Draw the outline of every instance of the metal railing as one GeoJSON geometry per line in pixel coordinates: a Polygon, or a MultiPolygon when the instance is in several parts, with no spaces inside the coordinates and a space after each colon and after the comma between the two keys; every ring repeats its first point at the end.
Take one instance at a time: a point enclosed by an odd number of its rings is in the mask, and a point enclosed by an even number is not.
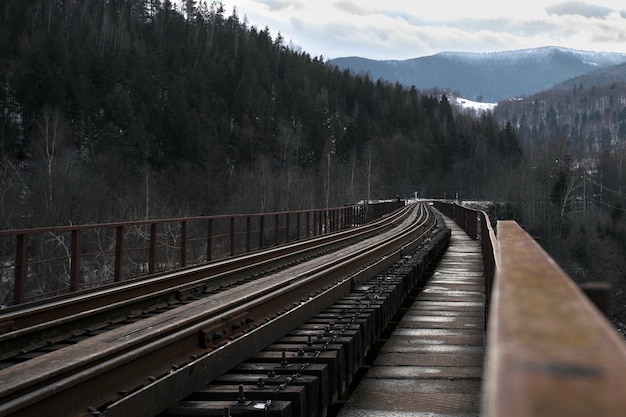
{"type": "Polygon", "coordinates": [[[480,239],[483,257],[483,264],[485,276],[486,294],[489,298],[495,272],[495,264],[497,248],[495,244],[496,240],[496,234],[492,225],[489,217],[484,211],[467,208],[455,203],[451,203],[442,201],[434,201],[433,204],[435,208],[448,217],[454,220],[456,224],[460,227],[467,233],[469,237],[475,240],[480,239]]]}
{"type": "Polygon", "coordinates": [[[454,219],[471,236],[477,228],[476,224],[481,223],[479,239],[483,240],[483,255],[486,264],[493,263],[493,289],[488,277],[491,273],[485,269],[489,302],[486,355],[482,394],[482,415],[486,417],[499,417],[504,416],[531,417],[623,416],[626,407],[626,344],[605,316],[539,245],[515,221],[497,221],[497,237],[490,228],[488,216],[484,212],[467,209],[455,204],[438,202],[434,205],[445,215],[454,219]]]}
{"type": "Polygon", "coordinates": [[[9,306],[102,286],[117,282],[245,254],[266,248],[359,226],[398,208],[398,201],[345,206],[336,208],[284,212],[161,219],[140,221],[0,231],[0,305],[9,306]]]}

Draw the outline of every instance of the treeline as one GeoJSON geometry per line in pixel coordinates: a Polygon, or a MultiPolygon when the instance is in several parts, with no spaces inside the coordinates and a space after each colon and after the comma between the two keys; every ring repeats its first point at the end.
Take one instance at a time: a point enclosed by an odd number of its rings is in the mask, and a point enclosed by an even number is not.
{"type": "Polygon", "coordinates": [[[539,237],[542,245],[576,281],[608,281],[612,286],[611,302],[614,321],[619,319],[622,332],[626,331],[626,189],[626,85],[624,77],[626,67],[622,66],[571,80],[558,87],[527,97],[499,103],[494,112],[495,119],[500,123],[511,121],[524,148],[524,160],[519,166],[518,197],[508,201],[504,208],[507,217],[514,217],[534,236],[539,237]]]}
{"type": "Polygon", "coordinates": [[[0,4],[0,184],[1,228],[9,228],[207,214],[285,210],[341,205],[368,199],[414,195],[437,197],[491,198],[492,189],[506,193],[522,154],[514,127],[501,128],[488,113],[479,117],[454,112],[446,98],[426,95],[417,90],[341,71],[293,45],[287,45],[280,34],[273,39],[268,28],[252,27],[233,10],[229,16],[220,2],[185,1],[184,10],[176,10],[168,0],[3,0],[0,4]]]}
{"type": "MultiPolygon", "coordinates": [[[[626,183],[626,171],[624,167],[626,156],[626,83],[611,81],[612,76],[617,70],[624,74],[624,65],[608,71],[608,77],[603,77],[603,73],[595,74],[593,80],[598,84],[585,85],[575,79],[560,86],[522,99],[515,99],[499,103],[494,112],[495,119],[500,123],[510,121],[516,130],[524,149],[525,157],[523,170],[528,181],[525,188],[535,190],[527,194],[526,202],[520,202],[520,215],[524,221],[545,229],[543,236],[547,237],[564,223],[570,223],[584,213],[588,220],[596,220],[600,215],[621,219],[626,205],[624,188],[626,183]],[[559,214],[538,220],[535,214],[537,204],[530,201],[549,201],[559,214]]],[[[579,77],[588,81],[591,76],[579,77]]]]}
{"type": "Polygon", "coordinates": [[[523,142],[541,143],[559,136],[567,137],[572,143],[572,152],[580,159],[600,149],[613,149],[616,145],[626,141],[626,81],[603,83],[599,80],[599,84],[585,85],[581,83],[571,86],[555,88],[521,99],[514,99],[499,103],[494,113],[499,121],[510,121],[517,127],[520,138],[523,142]]]}

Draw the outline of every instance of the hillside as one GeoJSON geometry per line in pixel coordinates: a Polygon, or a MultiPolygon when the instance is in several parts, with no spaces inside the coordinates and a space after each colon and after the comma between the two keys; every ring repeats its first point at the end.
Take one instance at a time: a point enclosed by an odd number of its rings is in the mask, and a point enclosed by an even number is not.
{"type": "Polygon", "coordinates": [[[578,159],[582,159],[600,150],[611,150],[626,140],[626,63],[603,70],[590,73],[570,79],[553,88],[531,95],[499,102],[494,111],[494,118],[501,123],[511,122],[517,129],[521,139],[526,142],[541,143],[559,137],[567,138],[569,142],[569,153],[578,159]]]}
{"type": "Polygon", "coordinates": [[[568,80],[550,89],[528,96],[499,102],[492,115],[500,123],[513,123],[526,152],[525,166],[523,170],[524,196],[520,200],[518,218],[534,235],[542,237],[542,244],[564,269],[577,281],[606,281],[612,285],[612,309],[617,326],[626,330],[626,222],[626,193],[624,189],[626,182],[626,146],[626,65],[622,64],[591,72],[568,80]],[[546,200],[551,201],[549,206],[544,205],[546,200]]]}
{"type": "MultiPolygon", "coordinates": [[[[249,213],[337,206],[364,200],[411,196],[417,191],[421,197],[493,200],[493,218],[516,219],[556,255],[577,261],[574,265],[589,277],[623,281],[626,269],[626,229],[623,220],[622,184],[626,184],[625,153],[622,140],[626,103],[623,84],[585,85],[554,90],[551,95],[497,105],[495,114],[458,111],[446,95],[425,94],[414,88],[353,73],[285,45],[281,36],[272,39],[269,28],[249,27],[234,11],[229,17],[220,2],[179,12],[164,4],[133,0],[64,2],[33,0],[0,2],[0,229],[231,213],[249,213]],[[570,161],[594,160],[593,178],[579,166],[570,161]]],[[[543,57],[558,57],[562,65],[573,58],[560,49],[545,49],[543,57]]],[[[14,259],[13,244],[0,245],[0,259],[14,259]]],[[[475,54],[464,54],[464,61],[476,61],[475,54]]],[[[460,63],[444,56],[450,68],[460,63]]]]}
{"type": "Polygon", "coordinates": [[[553,88],[557,88],[570,89],[581,85],[586,86],[601,86],[610,85],[614,83],[619,83],[626,82],[626,63],[598,69],[582,75],[568,79],[553,88]]]}
{"type": "Polygon", "coordinates": [[[529,95],[553,87],[568,79],[600,69],[626,62],[626,54],[589,52],[555,47],[539,48],[515,51],[487,53],[474,53],[446,52],[424,57],[401,61],[376,61],[355,57],[334,59],[330,62],[342,69],[348,69],[357,74],[366,72],[373,79],[382,79],[421,89],[437,88],[457,93],[461,96],[475,101],[495,102],[509,98],[529,95]]]}
{"type": "Polygon", "coordinates": [[[498,173],[517,163],[522,155],[514,131],[498,127],[491,117],[476,118],[455,113],[446,97],[423,95],[417,90],[348,73],[302,51],[289,49],[280,35],[273,39],[268,28],[249,27],[235,12],[228,16],[220,2],[176,11],[169,2],[148,2],[135,0],[63,2],[32,0],[0,2],[0,194],[0,228],[12,228],[240,212],[262,212],[341,205],[369,199],[412,195],[451,196],[458,192],[473,198],[483,197],[495,182],[506,180],[504,175],[484,176],[483,168],[498,173]]]}

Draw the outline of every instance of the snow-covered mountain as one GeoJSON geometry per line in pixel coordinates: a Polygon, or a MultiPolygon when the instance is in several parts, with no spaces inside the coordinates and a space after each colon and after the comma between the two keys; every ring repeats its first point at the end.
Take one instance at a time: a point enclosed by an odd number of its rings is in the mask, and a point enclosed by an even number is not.
{"type": "Polygon", "coordinates": [[[626,54],[584,51],[558,47],[544,47],[532,49],[487,53],[445,52],[434,55],[401,61],[393,60],[378,61],[357,57],[336,58],[330,62],[342,69],[349,69],[355,73],[367,73],[373,79],[383,79],[422,89],[428,89],[437,87],[451,91],[472,100],[494,102],[508,98],[529,95],[552,87],[570,78],[626,62],[626,54]]]}

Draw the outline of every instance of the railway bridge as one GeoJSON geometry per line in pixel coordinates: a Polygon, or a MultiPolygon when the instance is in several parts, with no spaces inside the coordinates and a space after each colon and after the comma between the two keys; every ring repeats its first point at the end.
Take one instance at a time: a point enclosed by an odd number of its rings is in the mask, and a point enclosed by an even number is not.
{"type": "Polygon", "coordinates": [[[328,209],[249,215],[200,217],[0,232],[2,255],[11,259],[0,267],[2,307],[0,314],[0,416],[385,416],[623,416],[626,405],[626,344],[603,314],[602,288],[579,288],[520,226],[511,221],[491,222],[486,213],[449,202],[391,202],[328,209]]]}

